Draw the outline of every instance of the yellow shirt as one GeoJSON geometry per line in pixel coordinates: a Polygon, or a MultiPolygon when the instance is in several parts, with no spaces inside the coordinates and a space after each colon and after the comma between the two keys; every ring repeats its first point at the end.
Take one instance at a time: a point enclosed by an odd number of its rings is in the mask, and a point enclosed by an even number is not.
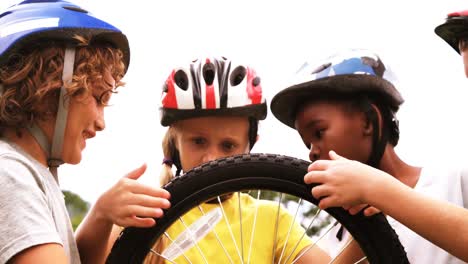
{"type": "MultiPolygon", "coordinates": [[[[245,193],[240,194],[241,208],[241,216],[239,212],[239,198],[238,193],[234,193],[232,197],[222,202],[222,207],[230,224],[236,242],[235,244],[223,215],[215,227],[216,232],[222,242],[225,249],[219,243],[214,232],[210,232],[198,242],[199,250],[195,245],[183,253],[193,263],[206,263],[199,251],[201,250],[209,263],[231,263],[225,251],[227,251],[233,263],[241,263],[241,255],[247,264],[250,257],[250,263],[258,264],[265,263],[272,264],[274,247],[275,263],[282,257],[281,264],[289,257],[287,263],[291,263],[300,251],[313,242],[307,235],[303,236],[305,230],[295,221],[288,238],[288,233],[294,217],[281,207],[278,215],[278,203],[265,200],[258,200],[245,193]],[[275,224],[278,216],[279,222],[278,229],[275,233],[275,224]],[[257,205],[258,209],[255,228],[253,228],[257,205]],[[241,232],[240,217],[242,221],[242,244],[241,241],[241,232]],[[285,248],[282,254],[284,244],[285,248]]],[[[170,238],[174,239],[189,226],[203,215],[197,206],[182,217],[184,224],[181,220],[176,222],[166,231],[170,238]]],[[[205,214],[219,207],[219,203],[205,203],[201,205],[205,214]]],[[[176,263],[189,263],[182,254],[173,261],[176,263]]]]}

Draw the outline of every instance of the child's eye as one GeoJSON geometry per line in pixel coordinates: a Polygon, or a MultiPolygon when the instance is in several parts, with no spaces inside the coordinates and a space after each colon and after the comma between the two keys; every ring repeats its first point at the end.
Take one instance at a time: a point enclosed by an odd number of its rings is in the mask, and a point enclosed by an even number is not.
{"type": "Polygon", "coordinates": [[[100,97],[96,95],[93,95],[93,97],[95,100],[97,104],[97,105],[101,105],[100,97]]]}
{"type": "Polygon", "coordinates": [[[231,150],[235,149],[236,145],[234,143],[227,141],[225,142],[224,143],[223,141],[222,146],[225,151],[233,151],[231,150]]]}
{"type": "Polygon", "coordinates": [[[193,143],[197,145],[202,145],[206,143],[206,139],[199,137],[197,138],[192,139],[193,143]]]}
{"type": "Polygon", "coordinates": [[[95,99],[98,105],[105,106],[109,106],[109,103],[113,93],[117,93],[115,91],[111,90],[107,90],[98,95],[94,95],[93,93],[93,96],[95,99]]]}
{"type": "Polygon", "coordinates": [[[319,129],[315,130],[315,136],[317,139],[321,139],[322,138],[325,131],[325,129],[319,129]]]}

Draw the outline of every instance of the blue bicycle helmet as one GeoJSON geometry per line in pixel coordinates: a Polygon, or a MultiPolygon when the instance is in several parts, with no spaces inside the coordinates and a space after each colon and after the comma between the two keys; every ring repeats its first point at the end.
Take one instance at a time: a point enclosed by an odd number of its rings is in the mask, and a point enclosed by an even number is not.
{"type": "MultiPolygon", "coordinates": [[[[72,80],[75,57],[75,46],[78,44],[74,37],[76,34],[90,39],[91,43],[106,43],[122,51],[126,72],[130,61],[130,52],[128,40],[120,30],[106,22],[99,19],[80,7],[67,1],[59,0],[27,0],[12,6],[0,14],[0,66],[4,65],[10,60],[12,55],[21,54],[35,43],[39,43],[43,41],[54,41],[66,43],[62,79],[64,84],[72,80]]],[[[57,168],[63,163],[62,156],[63,144],[68,112],[68,101],[65,97],[67,91],[63,85],[60,90],[59,102],[54,133],[51,143],[40,128],[35,124],[27,128],[47,155],[47,160],[50,170],[57,180],[57,168]]],[[[0,97],[3,91],[2,86],[0,82],[0,97]]]]}
{"type": "MultiPolygon", "coordinates": [[[[359,49],[337,54],[327,59],[317,67],[312,67],[307,63],[303,65],[291,83],[283,90],[274,96],[271,103],[271,110],[274,116],[290,127],[295,128],[296,112],[300,106],[310,100],[328,98],[327,95],[351,96],[364,95],[371,100],[383,102],[380,110],[385,119],[392,123],[389,131],[383,130],[375,117],[372,122],[377,132],[373,134],[373,145],[368,164],[377,168],[391,133],[394,138],[399,138],[398,121],[394,115],[404,100],[394,85],[396,77],[374,52],[359,49]]],[[[376,116],[375,108],[369,106],[369,110],[376,116]]]]}
{"type": "Polygon", "coordinates": [[[77,41],[72,37],[77,34],[91,37],[93,42],[106,42],[123,52],[124,62],[127,70],[130,62],[130,50],[128,41],[126,36],[117,28],[104,21],[97,18],[87,11],[76,5],[70,2],[61,0],[26,0],[7,9],[0,16],[0,65],[4,63],[10,55],[21,50],[31,43],[42,39],[63,41],[72,44],[77,41]]]}

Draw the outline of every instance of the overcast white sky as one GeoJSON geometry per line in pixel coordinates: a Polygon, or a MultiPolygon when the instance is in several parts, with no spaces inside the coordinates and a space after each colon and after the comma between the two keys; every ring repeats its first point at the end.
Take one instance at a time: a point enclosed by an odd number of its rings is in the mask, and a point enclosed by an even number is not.
{"type": "MultiPolygon", "coordinates": [[[[106,114],[106,129],[87,144],[81,164],[75,166],[65,165],[59,168],[61,186],[78,194],[91,203],[127,172],[146,162],[149,169],[141,180],[149,184],[157,184],[162,156],[160,142],[165,130],[160,126],[158,108],[161,86],[173,67],[201,56],[223,56],[252,65],[260,76],[269,102],[304,61],[318,59],[347,48],[366,48],[376,51],[399,77],[399,89],[406,100],[399,113],[401,136],[397,151],[406,161],[414,165],[436,164],[440,162],[468,164],[466,153],[468,146],[468,81],[464,77],[461,60],[458,54],[433,33],[434,27],[443,22],[447,13],[468,8],[467,2],[462,0],[426,1],[383,1],[373,0],[357,1],[335,0],[319,1],[201,0],[197,1],[181,0],[163,1],[75,0],[81,5],[93,13],[120,28],[127,34],[131,47],[131,64],[125,79],[127,84],[114,99],[115,106],[108,108],[106,114]]],[[[254,148],[255,152],[279,153],[306,159],[308,153],[295,131],[283,125],[270,114],[260,128],[260,140],[254,148]]],[[[18,1],[0,0],[2,10],[18,1]]]]}

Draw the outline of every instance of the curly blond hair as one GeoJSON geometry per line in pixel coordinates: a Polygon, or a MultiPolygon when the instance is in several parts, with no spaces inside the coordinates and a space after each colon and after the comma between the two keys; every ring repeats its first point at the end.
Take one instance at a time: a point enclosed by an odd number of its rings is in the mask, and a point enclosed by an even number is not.
{"type": "MultiPolygon", "coordinates": [[[[53,41],[42,41],[18,53],[11,54],[6,63],[0,67],[0,82],[3,87],[3,93],[0,97],[0,135],[8,128],[19,130],[28,126],[36,120],[43,120],[55,116],[58,105],[58,99],[62,83],[62,76],[66,43],[53,41]]],[[[93,43],[92,38],[81,36],[75,36],[77,43],[73,78],[71,83],[66,85],[68,91],[67,96],[73,96],[90,92],[96,84],[103,83],[105,73],[109,72],[116,82],[116,88],[124,84],[121,80],[125,72],[125,66],[123,62],[123,52],[105,43],[93,43]]]]}

